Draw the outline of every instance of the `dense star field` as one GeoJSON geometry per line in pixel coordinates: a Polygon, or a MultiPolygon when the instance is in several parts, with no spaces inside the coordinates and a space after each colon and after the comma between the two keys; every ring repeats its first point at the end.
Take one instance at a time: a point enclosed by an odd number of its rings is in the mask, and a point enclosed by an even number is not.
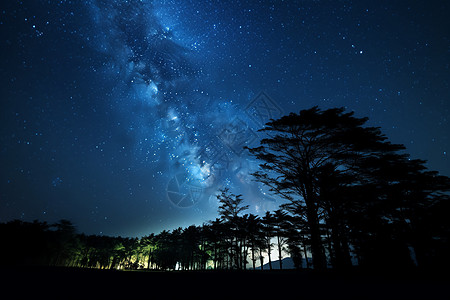
{"type": "Polygon", "coordinates": [[[144,1],[3,1],[0,5],[0,177],[0,223],[14,219],[54,221],[64,218],[72,221],[81,233],[110,235],[139,236],[181,226],[198,225],[217,216],[218,203],[216,195],[219,188],[228,187],[236,194],[242,194],[252,213],[260,214],[277,208],[282,201],[269,193],[263,185],[254,181],[250,174],[258,169],[258,163],[242,146],[256,147],[263,135],[258,130],[271,119],[317,105],[321,108],[344,107],[359,117],[369,117],[369,126],[379,126],[392,142],[404,144],[412,158],[428,159],[428,168],[450,176],[450,71],[450,1],[144,1]]]}

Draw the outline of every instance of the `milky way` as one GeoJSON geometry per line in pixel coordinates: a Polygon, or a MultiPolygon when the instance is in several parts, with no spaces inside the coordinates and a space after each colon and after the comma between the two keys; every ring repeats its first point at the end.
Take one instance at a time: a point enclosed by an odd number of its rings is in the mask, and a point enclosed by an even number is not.
{"type": "Polygon", "coordinates": [[[277,109],[272,114],[270,110],[262,111],[261,120],[251,123],[248,118],[252,116],[251,107],[240,107],[233,103],[233,97],[223,100],[214,99],[214,85],[205,83],[204,62],[198,60],[197,46],[195,42],[189,45],[168,26],[164,26],[155,13],[152,5],[141,2],[123,3],[106,2],[102,3],[91,3],[89,7],[96,30],[91,38],[93,49],[111,57],[110,61],[100,70],[105,77],[117,82],[119,93],[112,97],[115,103],[125,101],[117,107],[117,113],[128,118],[127,136],[133,140],[129,146],[133,151],[133,168],[148,168],[157,174],[163,185],[167,185],[167,195],[162,195],[176,208],[193,208],[194,213],[202,215],[215,215],[217,207],[215,196],[218,189],[226,185],[241,188],[246,195],[255,202],[254,209],[257,213],[275,206],[263,200],[273,201],[249,175],[250,170],[256,170],[257,163],[250,161],[243,148],[245,146],[254,145],[258,138],[256,131],[272,117],[281,116],[281,109],[270,99],[261,99],[277,109]]]}
{"type": "Polygon", "coordinates": [[[17,1],[2,4],[0,26],[2,52],[6,58],[1,61],[1,161],[0,222],[14,219],[54,221],[63,218],[72,220],[82,232],[115,235],[136,235],[204,222],[217,216],[216,190],[227,185],[234,192],[243,194],[254,214],[277,208],[281,202],[250,176],[259,164],[243,150],[243,146],[255,146],[262,137],[258,130],[271,118],[317,105],[323,108],[344,107],[370,119],[370,125],[380,126],[393,142],[405,144],[413,157],[429,160],[429,167],[449,176],[449,73],[449,3],[401,3],[361,1],[265,1],[261,3],[251,1],[17,1]]]}

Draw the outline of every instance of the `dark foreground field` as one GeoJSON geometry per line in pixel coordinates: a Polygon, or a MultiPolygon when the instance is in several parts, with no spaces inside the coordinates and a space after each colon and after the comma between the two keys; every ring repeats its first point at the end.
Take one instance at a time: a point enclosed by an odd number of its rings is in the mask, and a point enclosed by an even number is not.
{"type": "Polygon", "coordinates": [[[21,268],[1,268],[1,291],[2,299],[54,298],[65,299],[169,299],[183,298],[194,299],[320,299],[450,299],[448,274],[438,275],[432,272],[412,270],[408,272],[380,272],[376,273],[356,271],[344,273],[331,272],[319,273],[311,271],[302,271],[298,272],[291,270],[275,271],[217,272],[219,271],[162,272],[99,270],[93,269],[23,267],[21,268]]]}

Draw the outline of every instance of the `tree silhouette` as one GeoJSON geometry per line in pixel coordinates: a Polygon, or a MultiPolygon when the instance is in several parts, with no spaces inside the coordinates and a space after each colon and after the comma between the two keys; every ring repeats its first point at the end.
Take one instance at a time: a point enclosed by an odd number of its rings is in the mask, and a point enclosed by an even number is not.
{"type": "Polygon", "coordinates": [[[228,188],[225,188],[219,191],[221,193],[216,197],[219,201],[220,205],[218,211],[220,217],[227,225],[228,229],[230,232],[230,266],[237,268],[242,268],[243,266],[242,259],[243,261],[242,252],[243,244],[246,240],[241,237],[243,232],[239,214],[250,207],[247,205],[243,205],[242,195],[235,195],[230,192],[228,188]]]}
{"type": "Polygon", "coordinates": [[[253,270],[255,270],[257,257],[255,254],[258,250],[264,239],[262,236],[262,232],[263,228],[262,227],[260,218],[258,216],[251,214],[250,213],[246,219],[246,221],[247,227],[246,227],[248,234],[248,240],[249,246],[251,250],[251,258],[253,270]]]}
{"type": "Polygon", "coordinates": [[[353,184],[352,178],[335,169],[332,164],[326,164],[320,168],[318,174],[319,200],[320,206],[323,212],[323,216],[326,224],[325,228],[328,238],[330,260],[334,268],[348,268],[352,265],[347,233],[348,227],[348,223],[346,223],[346,216],[349,212],[350,208],[348,197],[349,193],[348,189],[343,188],[347,184],[353,184]]]}
{"type": "Polygon", "coordinates": [[[274,211],[273,215],[273,219],[272,223],[273,227],[273,231],[277,239],[277,243],[278,255],[280,269],[282,269],[282,251],[285,250],[285,246],[287,245],[287,235],[288,237],[287,230],[287,213],[284,211],[280,209],[274,211]]]}
{"type": "Polygon", "coordinates": [[[57,252],[57,254],[52,264],[55,265],[66,265],[71,259],[77,250],[79,241],[76,235],[76,230],[74,225],[68,220],[63,219],[56,223],[50,226],[56,228],[56,231],[54,232],[55,244],[53,249],[57,252]]]}
{"type": "MultiPolygon", "coordinates": [[[[441,240],[442,234],[432,221],[426,217],[433,208],[448,203],[450,186],[450,179],[444,176],[440,176],[435,172],[427,171],[422,160],[411,160],[407,155],[390,154],[377,158],[367,158],[358,170],[358,180],[355,180],[348,193],[354,199],[349,226],[352,236],[353,243],[359,251],[362,265],[377,266],[384,264],[401,267],[413,265],[410,253],[412,248],[418,264],[428,265],[422,259],[423,249],[429,253],[435,251],[427,247],[433,244],[432,240],[441,240]],[[421,241],[417,241],[419,236],[421,241]]],[[[448,228],[448,224],[445,223],[446,217],[438,221],[442,228],[448,228]]]]}
{"type": "Polygon", "coordinates": [[[210,257],[212,258],[213,262],[214,269],[224,268],[224,259],[226,251],[224,244],[225,244],[225,238],[226,232],[225,227],[222,221],[217,218],[217,219],[208,223],[203,225],[204,234],[210,251],[210,257]]]}
{"type": "MultiPolygon", "coordinates": [[[[261,140],[261,146],[249,149],[250,153],[261,161],[260,170],[254,173],[255,178],[269,187],[271,191],[288,200],[288,204],[284,206],[289,212],[305,219],[308,226],[314,268],[321,269],[326,268],[326,259],[322,238],[331,232],[330,244],[334,247],[328,251],[334,257],[336,266],[344,266],[349,264],[349,248],[345,229],[347,225],[344,220],[346,214],[352,212],[347,210],[346,203],[350,202],[354,208],[365,209],[368,214],[376,214],[375,209],[382,209],[377,204],[382,198],[380,194],[371,194],[366,202],[354,193],[351,200],[345,193],[350,191],[366,193],[369,189],[379,193],[382,180],[363,170],[374,162],[386,161],[390,157],[403,157],[396,153],[405,148],[401,145],[391,144],[377,127],[363,127],[368,118],[355,118],[352,112],[346,114],[343,109],[329,109],[323,111],[316,107],[293,114],[272,121],[259,131],[266,133],[268,137],[261,140]],[[327,228],[320,224],[327,221],[327,228]],[[345,191],[343,197],[338,195],[345,191]]],[[[375,228],[383,229],[381,218],[373,218],[375,228]]],[[[355,235],[359,231],[355,227],[355,235]]]]}
{"type": "Polygon", "coordinates": [[[230,192],[228,187],[223,189],[219,190],[220,194],[216,196],[219,201],[220,205],[218,211],[220,217],[226,221],[232,221],[238,218],[239,214],[250,207],[247,205],[243,205],[242,195],[235,195],[230,192]]]}
{"type": "Polygon", "coordinates": [[[272,270],[271,249],[272,251],[272,239],[275,235],[274,228],[275,220],[273,215],[268,211],[267,211],[262,219],[264,239],[265,243],[265,249],[267,250],[269,263],[269,269],[272,270]]]}
{"type": "Polygon", "coordinates": [[[137,238],[78,234],[70,221],[62,220],[54,224],[39,221],[27,222],[17,220],[0,224],[2,243],[0,250],[0,266],[62,266],[109,269],[203,270],[209,265],[216,269],[246,269],[249,256],[254,270],[258,259],[263,270],[265,253],[269,255],[269,268],[272,269],[271,251],[277,250],[280,270],[283,268],[283,253],[289,253],[297,269],[301,268],[304,258],[309,269],[308,255],[312,254],[314,269],[322,269],[330,265],[337,269],[350,269],[356,262],[360,267],[369,269],[384,268],[450,268],[448,257],[450,250],[450,179],[426,168],[425,161],[411,158],[403,152],[404,146],[389,143],[378,128],[364,126],[367,118],[357,118],[341,109],[321,110],[315,107],[270,122],[261,130],[267,134],[260,147],[249,149],[250,153],[261,160],[260,170],[254,173],[255,178],[268,186],[273,193],[288,200],[273,212],[268,211],[262,216],[244,213],[248,208],[241,195],[235,195],[227,188],[218,191],[219,217],[200,226],[194,225],[137,238]]]}
{"type": "Polygon", "coordinates": [[[155,235],[152,233],[148,235],[141,238],[140,241],[141,246],[141,250],[147,257],[147,269],[150,269],[153,262],[153,252],[156,246],[155,235]]]}
{"type": "MultiPolygon", "coordinates": [[[[303,236],[297,222],[294,217],[286,215],[285,217],[285,221],[282,226],[283,226],[283,231],[286,238],[286,245],[287,245],[286,249],[293,261],[295,269],[299,269],[302,268],[302,251],[300,245],[304,245],[304,241],[303,236]]],[[[305,259],[307,257],[305,251],[305,259]]]]}

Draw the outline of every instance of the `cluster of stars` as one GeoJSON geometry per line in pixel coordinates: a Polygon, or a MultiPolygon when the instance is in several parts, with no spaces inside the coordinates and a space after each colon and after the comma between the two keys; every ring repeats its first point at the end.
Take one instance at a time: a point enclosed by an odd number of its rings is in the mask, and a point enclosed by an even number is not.
{"type": "Polygon", "coordinates": [[[262,125],[256,124],[243,110],[264,90],[285,113],[318,105],[324,108],[343,106],[361,116],[368,116],[372,125],[381,127],[393,142],[406,144],[413,157],[428,159],[430,167],[448,175],[449,120],[450,108],[447,100],[449,92],[448,21],[449,4],[444,2],[434,5],[415,3],[330,2],[260,1],[257,5],[250,1],[103,1],[93,0],[84,2],[68,1],[8,2],[0,12],[0,32],[6,58],[0,65],[2,92],[0,151],[2,170],[0,181],[0,221],[13,218],[70,218],[85,232],[131,235],[142,232],[157,231],[182,222],[199,223],[215,217],[216,205],[209,199],[220,186],[229,186],[253,203],[259,212],[278,204],[263,187],[253,182],[248,174],[257,169],[257,162],[233,148],[235,132],[256,132],[262,125]],[[176,174],[183,174],[202,183],[203,200],[190,209],[179,210],[167,201],[167,185],[176,174]],[[228,130],[236,124],[245,124],[242,129],[228,130]]]}

